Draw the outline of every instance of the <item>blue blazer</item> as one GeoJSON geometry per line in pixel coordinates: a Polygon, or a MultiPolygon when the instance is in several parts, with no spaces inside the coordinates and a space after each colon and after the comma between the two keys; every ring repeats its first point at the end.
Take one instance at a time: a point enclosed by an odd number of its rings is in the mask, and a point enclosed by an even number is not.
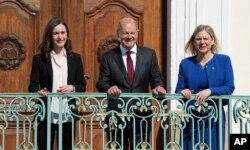
{"type": "MultiPolygon", "coordinates": [[[[220,54],[214,54],[214,56],[206,65],[206,72],[207,74],[209,87],[211,91],[211,95],[228,95],[232,94],[235,88],[234,83],[234,78],[232,66],[231,61],[229,56],[220,54]]],[[[179,67],[179,71],[178,80],[175,93],[180,93],[182,89],[187,89],[187,88],[194,91],[195,95],[198,91],[198,81],[201,71],[201,65],[197,62],[196,57],[197,56],[191,56],[193,57],[189,57],[182,60],[179,67]]]]}

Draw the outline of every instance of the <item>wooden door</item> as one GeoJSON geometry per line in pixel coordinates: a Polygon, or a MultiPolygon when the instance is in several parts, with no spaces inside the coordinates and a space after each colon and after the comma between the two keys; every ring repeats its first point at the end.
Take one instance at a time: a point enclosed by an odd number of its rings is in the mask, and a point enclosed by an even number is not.
{"type": "MultiPolygon", "coordinates": [[[[161,54],[161,39],[161,27],[161,13],[162,7],[161,9],[162,0],[106,0],[106,1],[100,0],[85,0],[82,5],[84,10],[79,15],[81,17],[71,21],[73,27],[78,20],[84,20],[79,22],[84,24],[81,25],[82,28],[74,32],[80,34],[78,39],[73,39],[73,41],[77,41],[84,43],[82,49],[83,49],[82,54],[84,59],[85,65],[85,70],[86,74],[90,76],[90,80],[88,82],[87,91],[96,91],[95,84],[98,79],[99,71],[99,65],[97,59],[97,54],[98,48],[100,43],[110,40],[108,37],[114,35],[112,36],[116,36],[116,32],[118,20],[122,17],[127,15],[131,16],[137,20],[139,24],[139,44],[150,47],[155,49],[158,56],[160,58],[161,54]]],[[[161,59],[159,59],[159,62],[161,64],[161,59]]]]}
{"type": "Polygon", "coordinates": [[[1,81],[0,92],[27,92],[27,88],[29,83],[29,78],[32,61],[32,56],[37,52],[37,48],[42,39],[44,27],[52,17],[60,16],[64,18],[68,24],[70,31],[70,37],[73,42],[73,47],[75,51],[81,54],[84,62],[85,72],[90,78],[87,85],[87,92],[96,92],[95,84],[98,79],[99,69],[99,65],[97,59],[97,55],[98,47],[101,41],[105,42],[109,36],[116,35],[117,23],[120,18],[126,15],[134,17],[139,22],[139,44],[141,45],[150,47],[155,49],[159,60],[159,64],[162,64],[162,55],[165,51],[162,51],[162,5],[163,1],[159,0],[94,0],[17,0],[0,0],[0,15],[1,19],[0,26],[0,83],[1,81]]]}
{"type": "MultiPolygon", "coordinates": [[[[105,44],[110,43],[115,44],[117,39],[115,39],[118,20],[125,15],[131,16],[137,20],[139,24],[139,45],[146,46],[155,49],[161,69],[165,70],[165,66],[163,62],[165,51],[162,42],[167,40],[162,38],[167,36],[163,34],[163,16],[163,10],[166,9],[164,0],[0,0],[0,81],[0,93],[11,92],[28,92],[29,79],[32,62],[32,56],[38,52],[37,48],[42,39],[44,28],[48,21],[53,17],[63,17],[66,21],[69,27],[70,33],[69,37],[72,39],[74,50],[81,54],[84,64],[85,72],[90,78],[87,82],[87,92],[97,92],[95,85],[98,79],[99,71],[99,64],[97,60],[97,53],[104,50],[105,44]]],[[[13,132],[8,136],[10,137],[6,142],[10,142],[14,139],[13,132]]],[[[7,144],[7,149],[12,149],[11,144],[7,144]]],[[[98,133],[97,131],[94,138],[98,138],[98,133]]],[[[158,129],[154,132],[158,133],[158,129]]]]}

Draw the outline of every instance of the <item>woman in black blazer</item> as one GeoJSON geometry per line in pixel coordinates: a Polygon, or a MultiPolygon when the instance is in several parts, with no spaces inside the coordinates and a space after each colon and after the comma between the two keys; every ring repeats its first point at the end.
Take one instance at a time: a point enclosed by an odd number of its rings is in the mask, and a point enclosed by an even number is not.
{"type": "MultiPolygon", "coordinates": [[[[71,42],[69,38],[69,30],[66,24],[63,19],[59,18],[54,18],[50,20],[45,29],[43,40],[39,47],[40,54],[35,55],[33,58],[29,89],[30,92],[37,92],[44,97],[43,99],[46,107],[47,105],[47,98],[48,92],[56,93],[57,92],[65,93],[74,92],[84,92],[86,87],[86,82],[84,79],[84,71],[81,58],[79,54],[72,52],[71,42]]],[[[51,150],[53,146],[54,136],[58,128],[58,115],[59,105],[58,107],[59,100],[57,97],[53,97],[51,103],[51,150]]],[[[72,127],[72,122],[64,118],[63,119],[63,137],[62,146],[64,150],[72,149],[72,142],[71,144],[72,135],[69,131],[72,127]]],[[[39,123],[38,128],[38,144],[39,150],[46,150],[47,125],[47,118],[39,123]]],[[[65,103],[64,109],[69,104],[65,103]]],[[[63,101],[67,101],[66,97],[63,101]]]]}

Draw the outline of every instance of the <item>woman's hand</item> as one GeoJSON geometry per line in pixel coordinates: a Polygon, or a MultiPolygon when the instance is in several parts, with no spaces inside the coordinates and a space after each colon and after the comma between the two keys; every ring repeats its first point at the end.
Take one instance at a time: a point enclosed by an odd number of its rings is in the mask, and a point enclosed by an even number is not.
{"type": "Polygon", "coordinates": [[[75,87],[72,85],[62,85],[64,86],[60,86],[57,91],[58,92],[66,93],[73,92],[75,91],[75,87]]]}
{"type": "Polygon", "coordinates": [[[197,93],[196,96],[196,101],[199,105],[200,104],[204,103],[207,98],[211,95],[211,90],[210,89],[207,89],[203,90],[197,93]]]}
{"type": "Polygon", "coordinates": [[[189,99],[191,98],[192,94],[193,90],[192,92],[190,89],[185,89],[181,91],[181,94],[184,98],[189,99]]]}
{"type": "Polygon", "coordinates": [[[38,94],[44,97],[47,97],[48,93],[48,92],[47,88],[44,88],[40,90],[39,89],[38,94]]]}

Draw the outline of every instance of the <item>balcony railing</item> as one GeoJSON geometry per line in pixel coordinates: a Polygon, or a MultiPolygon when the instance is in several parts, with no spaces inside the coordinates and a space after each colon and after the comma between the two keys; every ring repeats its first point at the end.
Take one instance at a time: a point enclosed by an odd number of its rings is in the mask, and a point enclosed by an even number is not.
{"type": "MultiPolygon", "coordinates": [[[[209,126],[214,122],[219,123],[219,149],[229,149],[229,143],[230,133],[249,133],[250,105],[250,96],[212,96],[208,98],[204,104],[199,105],[195,103],[194,96],[188,100],[183,100],[182,95],[172,94],[167,94],[163,96],[157,96],[147,93],[127,93],[122,94],[118,97],[110,97],[103,93],[77,93],[61,94],[49,93],[46,101],[37,94],[25,93],[0,93],[0,150],[8,150],[12,149],[21,150],[37,150],[37,133],[39,124],[43,119],[47,120],[47,141],[50,141],[51,137],[50,133],[51,129],[51,101],[52,97],[58,97],[60,102],[66,97],[69,105],[62,109],[63,104],[59,102],[59,137],[56,146],[60,150],[62,149],[62,138],[64,133],[62,131],[62,123],[65,119],[72,123],[76,121],[76,128],[67,129],[75,137],[71,139],[73,150],[112,150],[123,149],[124,142],[118,142],[115,137],[117,130],[121,130],[121,138],[126,134],[131,134],[134,138],[136,131],[138,134],[138,129],[143,133],[150,133],[149,139],[141,138],[141,142],[137,143],[135,141],[129,145],[135,149],[148,150],[156,150],[160,149],[169,150],[181,150],[184,141],[185,133],[183,132],[189,122],[192,129],[192,141],[196,141],[195,138],[199,138],[198,142],[192,142],[193,149],[211,149],[211,144],[212,136],[210,131],[208,135],[203,134],[205,125],[209,126]],[[128,124],[128,120],[134,128],[132,133],[125,133],[124,129],[128,124]],[[223,125],[223,119],[224,110],[225,109],[227,121],[226,132],[223,125]],[[177,105],[174,109],[170,107],[173,102],[177,105]],[[209,139],[209,143],[204,143],[205,136],[209,139]],[[200,127],[196,129],[195,123],[200,123],[200,127]],[[138,124],[135,123],[136,118],[141,120],[138,124]],[[107,134],[113,135],[108,141],[107,134]],[[200,133],[198,137],[193,135],[196,132],[200,133]],[[111,105],[116,109],[107,109],[111,105]],[[226,139],[224,144],[224,138],[223,132],[224,130],[226,139]],[[74,100],[74,103],[69,103],[74,100]]],[[[49,150],[51,146],[50,142],[47,142],[47,149],[49,150]]]]}

